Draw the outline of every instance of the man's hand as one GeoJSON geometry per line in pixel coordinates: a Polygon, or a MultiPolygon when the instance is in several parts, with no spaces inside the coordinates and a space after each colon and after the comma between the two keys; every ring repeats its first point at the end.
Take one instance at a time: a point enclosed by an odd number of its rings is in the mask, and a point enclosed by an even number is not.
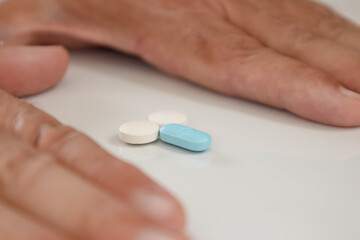
{"type": "MultiPolygon", "coordinates": [[[[75,130],[63,125],[53,118],[21,100],[14,97],[0,89],[0,239],[25,240],[37,240],[41,239],[54,240],[90,239],[115,240],[183,240],[188,239],[183,236],[184,214],[180,205],[171,195],[136,168],[109,155],[90,139],[75,130]]],[[[64,73],[68,60],[68,55],[62,47],[25,47],[3,46],[0,49],[0,86],[13,94],[26,95],[42,91],[54,85],[64,73]]]]}
{"type": "Polygon", "coordinates": [[[256,101],[279,108],[286,109],[302,117],[323,123],[341,126],[360,126],[360,97],[356,93],[360,92],[360,31],[357,26],[322,5],[306,0],[154,0],[144,1],[122,0],[80,0],[76,1],[68,0],[10,0],[0,5],[0,36],[3,40],[18,43],[57,43],[72,47],[85,47],[91,45],[100,45],[110,47],[137,55],[150,63],[171,74],[185,78],[199,84],[223,93],[256,101]]]}

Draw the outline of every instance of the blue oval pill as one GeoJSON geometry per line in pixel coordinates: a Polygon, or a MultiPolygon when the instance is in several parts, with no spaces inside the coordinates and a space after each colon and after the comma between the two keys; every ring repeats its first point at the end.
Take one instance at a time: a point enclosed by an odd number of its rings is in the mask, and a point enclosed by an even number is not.
{"type": "Polygon", "coordinates": [[[211,143],[211,136],[207,133],[178,124],[168,124],[161,127],[159,135],[161,140],[167,143],[183,148],[188,150],[197,152],[204,151],[210,147],[211,143]]]}

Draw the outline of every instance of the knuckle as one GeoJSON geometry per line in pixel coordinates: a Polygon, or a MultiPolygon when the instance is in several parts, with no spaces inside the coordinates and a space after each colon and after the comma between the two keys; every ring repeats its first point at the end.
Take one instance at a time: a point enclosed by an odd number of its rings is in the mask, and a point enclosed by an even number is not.
{"type": "Polygon", "coordinates": [[[304,64],[299,63],[288,68],[289,73],[293,76],[297,76],[294,78],[281,81],[279,87],[280,91],[279,98],[280,105],[286,109],[290,110],[294,108],[294,104],[298,104],[303,101],[309,98],[304,96],[306,92],[299,90],[304,88],[307,89],[318,89],[323,83],[328,81],[328,78],[325,73],[322,72],[309,67],[304,64]],[[301,82],[301,85],[297,84],[301,82]]]}
{"type": "Polygon", "coordinates": [[[299,73],[299,76],[303,78],[304,79],[308,79],[311,81],[308,81],[309,89],[318,89],[320,86],[320,88],[325,84],[329,82],[330,80],[329,76],[323,72],[322,72],[318,70],[308,69],[309,70],[305,70],[303,73],[299,73]]]}
{"type": "Polygon", "coordinates": [[[251,38],[240,32],[233,32],[233,28],[228,30],[230,31],[225,33],[220,31],[214,27],[204,26],[200,26],[188,32],[185,36],[185,41],[189,41],[188,45],[192,47],[194,52],[196,56],[200,57],[205,63],[214,64],[227,58],[231,58],[236,55],[238,57],[242,56],[246,57],[250,55],[255,52],[262,47],[261,43],[255,39],[251,38]]]}
{"type": "Polygon", "coordinates": [[[269,13],[267,13],[269,21],[274,25],[282,26],[280,34],[282,35],[278,39],[282,44],[284,48],[290,49],[304,46],[318,40],[321,36],[319,34],[306,26],[289,17],[285,15],[281,15],[269,13]]]}
{"type": "Polygon", "coordinates": [[[206,41],[209,48],[203,50],[209,52],[213,52],[213,62],[217,64],[220,62],[236,59],[239,61],[245,61],[249,58],[257,54],[263,47],[261,43],[255,39],[242,34],[234,33],[224,34],[213,37],[208,37],[206,41]]]}
{"type": "Polygon", "coordinates": [[[243,51],[247,51],[252,52],[255,50],[257,50],[262,47],[260,43],[256,40],[248,37],[243,37],[245,38],[237,39],[229,44],[228,47],[230,50],[234,50],[235,52],[238,50],[243,51]]]}
{"type": "Polygon", "coordinates": [[[242,65],[248,63],[253,59],[258,56],[260,55],[258,54],[265,52],[265,50],[261,44],[261,43],[254,39],[247,37],[242,37],[244,38],[239,38],[225,42],[224,47],[225,45],[224,51],[223,58],[219,59],[223,62],[236,62],[237,65],[242,65]]]}
{"type": "Polygon", "coordinates": [[[38,149],[45,151],[54,152],[59,158],[59,160],[75,168],[79,168],[87,174],[91,174],[91,178],[93,173],[98,171],[94,170],[97,169],[101,163],[100,161],[96,161],[97,163],[90,166],[83,166],[83,160],[84,153],[88,152],[92,152],[92,159],[99,159],[103,158],[103,152],[96,143],[92,141],[89,137],[70,127],[61,125],[59,126],[54,126],[45,124],[41,127],[39,136],[35,144],[38,149]]]}
{"type": "Polygon", "coordinates": [[[187,42],[189,47],[192,48],[194,55],[199,58],[199,59],[205,63],[210,64],[214,61],[214,51],[213,53],[214,37],[212,31],[207,28],[205,28],[197,26],[197,27],[191,30],[184,35],[184,42],[187,42]]]}
{"type": "Polygon", "coordinates": [[[31,143],[34,143],[38,137],[41,126],[45,124],[56,125],[60,125],[56,120],[37,109],[31,105],[27,103],[17,99],[5,93],[0,93],[0,99],[3,103],[0,107],[0,126],[10,132],[14,134],[18,137],[31,143]]]}
{"type": "Polygon", "coordinates": [[[303,26],[296,24],[291,24],[288,28],[286,32],[286,37],[292,41],[292,44],[294,44],[294,46],[301,46],[306,45],[318,40],[321,37],[317,33],[303,26]]]}
{"type": "Polygon", "coordinates": [[[341,37],[344,31],[344,27],[346,24],[346,20],[344,19],[340,16],[332,9],[320,3],[314,2],[316,1],[311,1],[312,4],[311,4],[314,9],[320,17],[321,19],[319,23],[318,22],[318,27],[319,31],[323,33],[327,36],[332,38],[337,39],[341,37]]]}
{"type": "Polygon", "coordinates": [[[300,82],[304,85],[313,86],[311,87],[321,86],[325,83],[329,82],[330,79],[328,75],[324,72],[320,70],[312,68],[306,65],[300,63],[300,64],[294,66],[294,68],[292,72],[294,76],[298,76],[297,77],[296,81],[300,82]]]}
{"type": "Polygon", "coordinates": [[[82,136],[83,135],[70,127],[61,125],[57,126],[54,126],[50,124],[44,124],[40,126],[39,133],[37,140],[35,144],[39,149],[46,149],[59,148],[67,142],[76,139],[80,136],[82,136]]]}
{"type": "Polygon", "coordinates": [[[222,46],[225,46],[221,52],[221,56],[218,57],[215,63],[215,67],[214,69],[215,73],[213,82],[217,84],[217,90],[229,95],[238,95],[239,84],[245,84],[248,78],[247,76],[248,66],[256,64],[257,59],[266,53],[266,49],[262,45],[261,43],[256,40],[249,37],[238,37],[233,38],[229,37],[223,43],[222,41],[222,46]]]}
{"type": "Polygon", "coordinates": [[[234,41],[225,43],[224,46],[225,46],[221,51],[221,56],[218,57],[216,63],[219,64],[225,62],[227,63],[232,62],[236,62],[236,64],[240,64],[241,65],[245,64],[249,62],[261,52],[262,52],[261,44],[255,40],[249,39],[239,39],[234,41]]]}
{"type": "Polygon", "coordinates": [[[39,130],[42,125],[50,121],[49,120],[49,119],[45,117],[46,116],[32,107],[24,104],[21,105],[19,109],[17,109],[13,119],[12,118],[11,124],[9,127],[11,130],[22,138],[31,142],[31,143],[35,142],[39,134],[39,130]]]}
{"type": "Polygon", "coordinates": [[[323,32],[325,35],[330,37],[334,39],[338,39],[343,35],[344,29],[344,23],[340,19],[334,18],[329,18],[321,21],[320,24],[319,28],[321,32],[323,32]]]}
{"type": "Polygon", "coordinates": [[[29,147],[25,146],[21,146],[16,142],[10,142],[12,143],[2,147],[0,157],[0,192],[12,194],[15,191],[22,191],[29,188],[35,184],[37,178],[41,173],[45,169],[53,162],[52,158],[46,154],[39,154],[34,150],[29,147]]]}

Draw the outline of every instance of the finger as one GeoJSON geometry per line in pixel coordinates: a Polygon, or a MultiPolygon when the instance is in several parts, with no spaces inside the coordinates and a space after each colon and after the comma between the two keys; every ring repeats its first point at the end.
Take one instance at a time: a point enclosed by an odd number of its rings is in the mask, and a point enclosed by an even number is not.
{"type": "Polygon", "coordinates": [[[139,240],[163,239],[176,240],[186,239],[182,236],[165,230],[140,215],[121,201],[116,200],[91,184],[60,165],[51,155],[37,151],[31,146],[12,137],[4,131],[0,133],[0,150],[1,154],[0,171],[0,195],[38,217],[81,239],[93,239],[116,240],[120,239],[139,240]]]}
{"type": "MultiPolygon", "coordinates": [[[[93,35],[98,36],[96,40],[80,34],[79,32],[87,31],[93,33],[92,25],[88,23],[85,25],[78,26],[77,30],[73,29],[75,25],[79,25],[76,22],[77,17],[69,16],[69,13],[73,12],[63,5],[64,1],[59,2],[53,1],[49,1],[35,0],[30,2],[26,0],[13,0],[9,1],[0,1],[0,40],[19,45],[50,45],[55,44],[65,46],[68,48],[77,49],[81,49],[93,47],[99,42],[95,41],[104,37],[98,33],[93,35]]],[[[79,3],[80,8],[84,6],[79,3]]]]}
{"type": "Polygon", "coordinates": [[[113,195],[129,204],[148,217],[174,229],[183,231],[185,219],[183,210],[178,201],[166,191],[135,167],[117,159],[107,153],[87,137],[72,129],[61,125],[58,121],[28,104],[12,97],[4,93],[0,93],[0,101],[4,104],[0,106],[0,116],[8,116],[0,118],[0,125],[11,131],[22,139],[36,146],[43,151],[51,152],[57,156],[59,160],[106,189],[113,195]]]}
{"type": "Polygon", "coordinates": [[[231,19],[237,24],[242,27],[248,32],[259,39],[267,45],[282,53],[305,62],[326,72],[333,76],[349,89],[360,92],[360,81],[357,80],[360,78],[360,52],[352,48],[335,42],[323,37],[295,20],[274,8],[264,6],[255,1],[241,3],[237,1],[231,0],[227,6],[227,10],[231,19]]]}
{"type": "Polygon", "coordinates": [[[360,50],[360,29],[357,25],[334,11],[330,8],[320,3],[314,1],[306,0],[271,0],[274,4],[283,10],[289,15],[297,19],[310,28],[319,33],[323,36],[341,43],[355,48],[360,50]]]}
{"type": "MultiPolygon", "coordinates": [[[[256,40],[238,28],[223,21],[209,20],[204,24],[195,17],[188,15],[182,19],[188,19],[189,22],[183,21],[174,26],[172,31],[158,31],[149,37],[140,48],[139,54],[148,61],[171,73],[191,80],[197,83],[227,94],[234,95],[266,104],[280,108],[284,108],[298,115],[311,120],[339,126],[354,126],[360,124],[360,101],[352,97],[345,96],[339,89],[340,84],[331,76],[306,64],[280,54],[265,47],[256,40]],[[189,30],[183,32],[177,30],[184,26],[189,30]],[[163,49],[167,49],[165,55],[163,49]]],[[[205,19],[216,19],[210,15],[205,19]]]]}
{"type": "Polygon", "coordinates": [[[34,219],[21,212],[13,206],[7,203],[0,199],[0,239],[23,240],[37,240],[41,239],[54,240],[70,240],[69,237],[62,236],[51,229],[47,226],[40,223],[34,219]]]}
{"type": "Polygon", "coordinates": [[[13,94],[19,96],[29,95],[41,92],[50,88],[57,84],[63,76],[66,70],[69,59],[68,54],[64,48],[60,47],[33,47],[9,46],[3,45],[0,49],[0,88],[13,94]]]}

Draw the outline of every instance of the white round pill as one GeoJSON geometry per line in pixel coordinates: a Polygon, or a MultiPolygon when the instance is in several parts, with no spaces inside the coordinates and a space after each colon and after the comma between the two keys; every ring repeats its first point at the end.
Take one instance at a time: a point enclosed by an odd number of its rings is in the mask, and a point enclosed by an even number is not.
{"type": "Polygon", "coordinates": [[[154,141],[158,139],[159,126],[155,123],[151,121],[130,121],[132,122],[127,122],[121,125],[119,129],[119,138],[123,141],[130,144],[144,144],[149,143],[154,141]]]}
{"type": "Polygon", "coordinates": [[[176,124],[187,125],[188,118],[187,115],[181,112],[175,111],[159,111],[151,114],[150,114],[148,119],[156,123],[161,127],[164,125],[173,123],[176,124]]]}

